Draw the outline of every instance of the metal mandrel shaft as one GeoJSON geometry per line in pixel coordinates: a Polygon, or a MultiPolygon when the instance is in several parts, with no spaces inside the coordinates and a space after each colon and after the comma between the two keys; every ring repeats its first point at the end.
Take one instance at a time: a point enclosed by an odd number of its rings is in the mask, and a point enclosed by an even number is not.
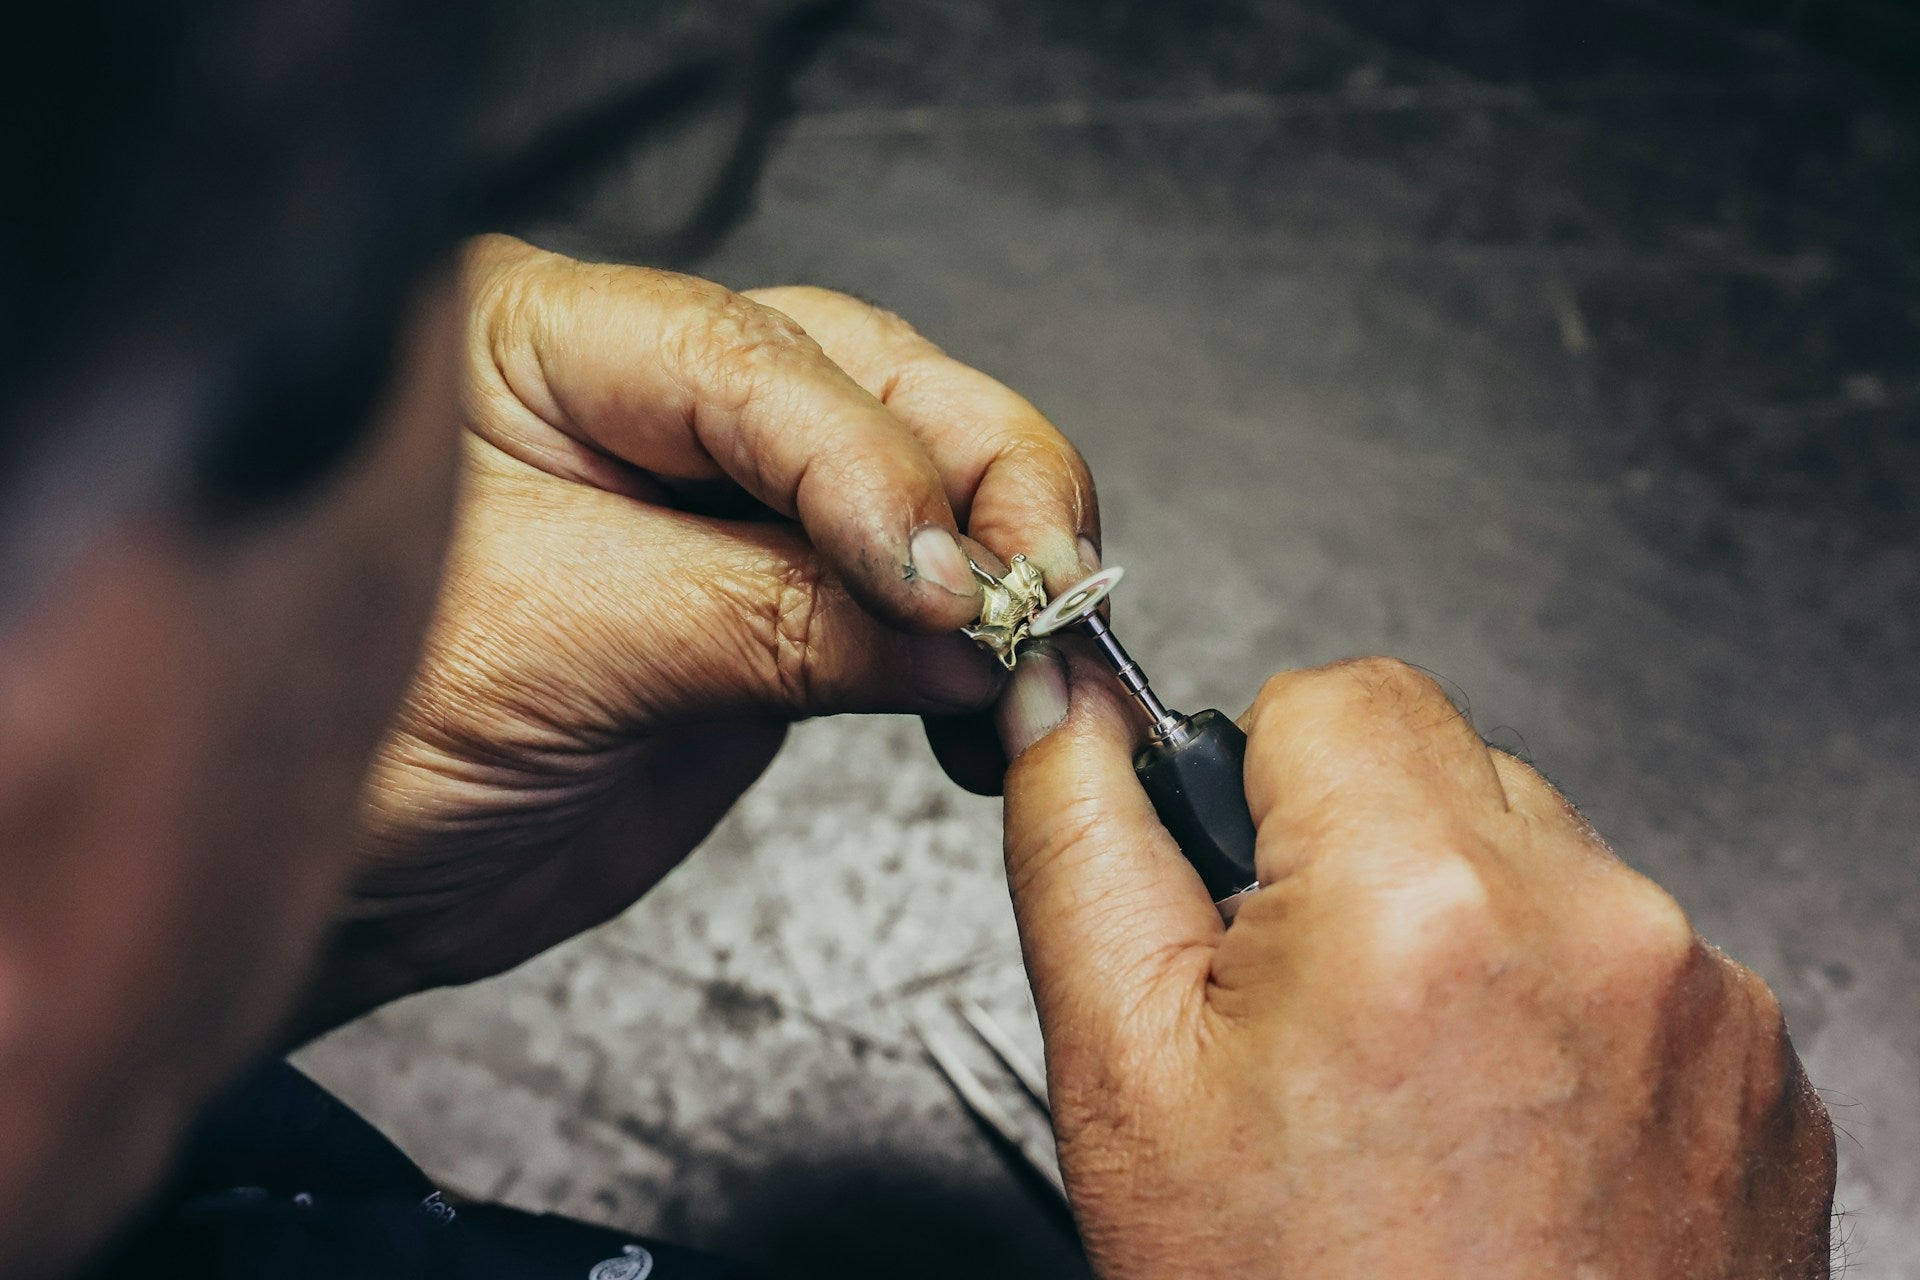
{"type": "Polygon", "coordinates": [[[1257,889],[1256,834],[1244,790],[1245,736],[1230,717],[1213,708],[1188,716],[1166,706],[1154,693],[1145,672],[1126,650],[1098,610],[1124,571],[1112,565],[1082,580],[1039,609],[1028,621],[1029,635],[1041,639],[1073,626],[1083,627],[1125,688],[1151,720],[1150,738],[1133,759],[1134,770],[1163,825],[1201,877],[1224,918],[1230,920],[1248,894],[1257,889]]]}
{"type": "Polygon", "coordinates": [[[1114,668],[1122,684],[1149,715],[1155,740],[1178,742],[1187,718],[1166,706],[1153,691],[1144,670],[1122,645],[1106,620],[1097,613],[1091,613],[1082,621],[1098,649],[1114,668]]]}

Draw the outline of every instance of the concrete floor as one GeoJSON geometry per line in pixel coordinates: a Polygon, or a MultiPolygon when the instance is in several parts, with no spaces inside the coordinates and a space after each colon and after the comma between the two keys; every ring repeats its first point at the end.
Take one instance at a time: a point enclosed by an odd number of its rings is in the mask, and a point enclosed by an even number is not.
{"type": "MultiPolygon", "coordinates": [[[[1627,858],[1673,889],[1701,927],[1778,987],[1802,1053],[1842,1126],[1846,1252],[1861,1276],[1920,1279],[1920,635],[1920,349],[1911,106],[1833,50],[1638,0],[1600,0],[1589,28],[1553,30],[1547,6],[1357,3],[1052,4],[910,0],[880,7],[832,43],[802,84],[803,113],[774,153],[758,210],[704,269],[732,285],[812,281],[877,299],[1035,399],[1082,445],[1102,486],[1110,561],[1129,568],[1115,622],[1176,704],[1240,709],[1270,671],[1366,651],[1398,654],[1440,674],[1494,739],[1525,751],[1568,789],[1627,858]]],[[[305,1051],[305,1064],[455,1187],[765,1260],[786,1275],[1071,1276],[1072,1237],[971,1122],[913,1042],[906,1019],[964,991],[1029,1026],[998,855],[998,805],[950,789],[910,721],[810,723],[700,854],[625,917],[496,981],[391,1007],[305,1051]]]]}

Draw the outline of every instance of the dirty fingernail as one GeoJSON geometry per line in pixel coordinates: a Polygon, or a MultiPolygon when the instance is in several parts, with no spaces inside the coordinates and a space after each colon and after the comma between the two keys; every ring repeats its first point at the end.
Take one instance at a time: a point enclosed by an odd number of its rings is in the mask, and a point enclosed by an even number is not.
{"type": "Polygon", "coordinates": [[[1065,664],[1058,655],[1045,649],[1032,649],[1023,654],[996,709],[996,722],[1008,760],[1016,758],[1030,746],[1065,721],[1069,710],[1069,695],[1065,664]]]}
{"type": "Polygon", "coordinates": [[[978,595],[978,589],[964,553],[953,534],[937,526],[924,526],[912,535],[909,548],[912,565],[916,575],[928,579],[957,595],[971,597],[978,595]]]}
{"type": "Polygon", "coordinates": [[[1098,572],[1102,566],[1099,550],[1088,535],[1082,534],[1077,537],[1077,545],[1082,565],[1089,574],[1098,572]]]}
{"type": "Polygon", "coordinates": [[[1005,670],[973,641],[960,635],[912,636],[905,645],[909,678],[915,692],[935,705],[936,709],[952,712],[984,710],[1005,683],[1005,670]]]}

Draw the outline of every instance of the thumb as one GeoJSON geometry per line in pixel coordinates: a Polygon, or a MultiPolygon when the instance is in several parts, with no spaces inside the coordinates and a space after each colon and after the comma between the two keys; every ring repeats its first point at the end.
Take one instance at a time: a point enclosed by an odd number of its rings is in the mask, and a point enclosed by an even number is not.
{"type": "MultiPolygon", "coordinates": [[[[1146,1006],[1171,998],[1168,989],[1202,990],[1224,928],[1203,884],[1159,821],[1130,764],[1137,732],[1133,710],[1095,661],[1076,654],[1064,664],[1071,701],[1064,722],[1025,745],[1009,733],[1008,754],[1017,754],[1005,782],[1005,844],[1008,876],[1029,973],[1050,1044],[1062,1036],[1107,1042],[1146,1006]]],[[[1023,659],[1004,702],[1012,705],[1047,675],[1044,663],[1062,661],[1043,650],[1023,659]]]]}

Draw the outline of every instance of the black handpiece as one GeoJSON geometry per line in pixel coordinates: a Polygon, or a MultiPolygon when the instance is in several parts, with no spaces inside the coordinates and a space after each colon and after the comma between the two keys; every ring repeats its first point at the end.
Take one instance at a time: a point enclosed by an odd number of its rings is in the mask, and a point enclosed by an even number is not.
{"type": "Polygon", "coordinates": [[[1255,830],[1244,791],[1245,735],[1228,715],[1210,708],[1190,717],[1167,708],[1153,692],[1144,673],[1097,612],[1080,619],[1125,686],[1152,719],[1149,741],[1134,758],[1134,769],[1160,819],[1202,879],[1224,918],[1231,921],[1246,894],[1258,888],[1255,858],[1255,830]]]}
{"type": "Polygon", "coordinates": [[[1175,735],[1149,742],[1135,757],[1134,769],[1161,820],[1197,871],[1216,902],[1225,903],[1256,884],[1255,831],[1244,792],[1243,775],[1246,738],[1236,724],[1220,710],[1207,709],[1187,719],[1175,735]]]}
{"type": "MultiPolygon", "coordinates": [[[[1161,820],[1200,875],[1225,920],[1231,921],[1246,895],[1258,889],[1254,827],[1244,793],[1245,736],[1228,716],[1212,708],[1190,717],[1167,708],[1154,693],[1143,670],[1126,651],[1097,609],[1125,572],[1112,565],[1079,582],[1033,614],[1026,623],[1030,637],[1044,638],[1072,626],[1084,626],[1099,650],[1152,722],[1148,744],[1135,756],[1134,769],[1161,820]]],[[[988,584],[1000,581],[978,569],[988,584]]]]}

